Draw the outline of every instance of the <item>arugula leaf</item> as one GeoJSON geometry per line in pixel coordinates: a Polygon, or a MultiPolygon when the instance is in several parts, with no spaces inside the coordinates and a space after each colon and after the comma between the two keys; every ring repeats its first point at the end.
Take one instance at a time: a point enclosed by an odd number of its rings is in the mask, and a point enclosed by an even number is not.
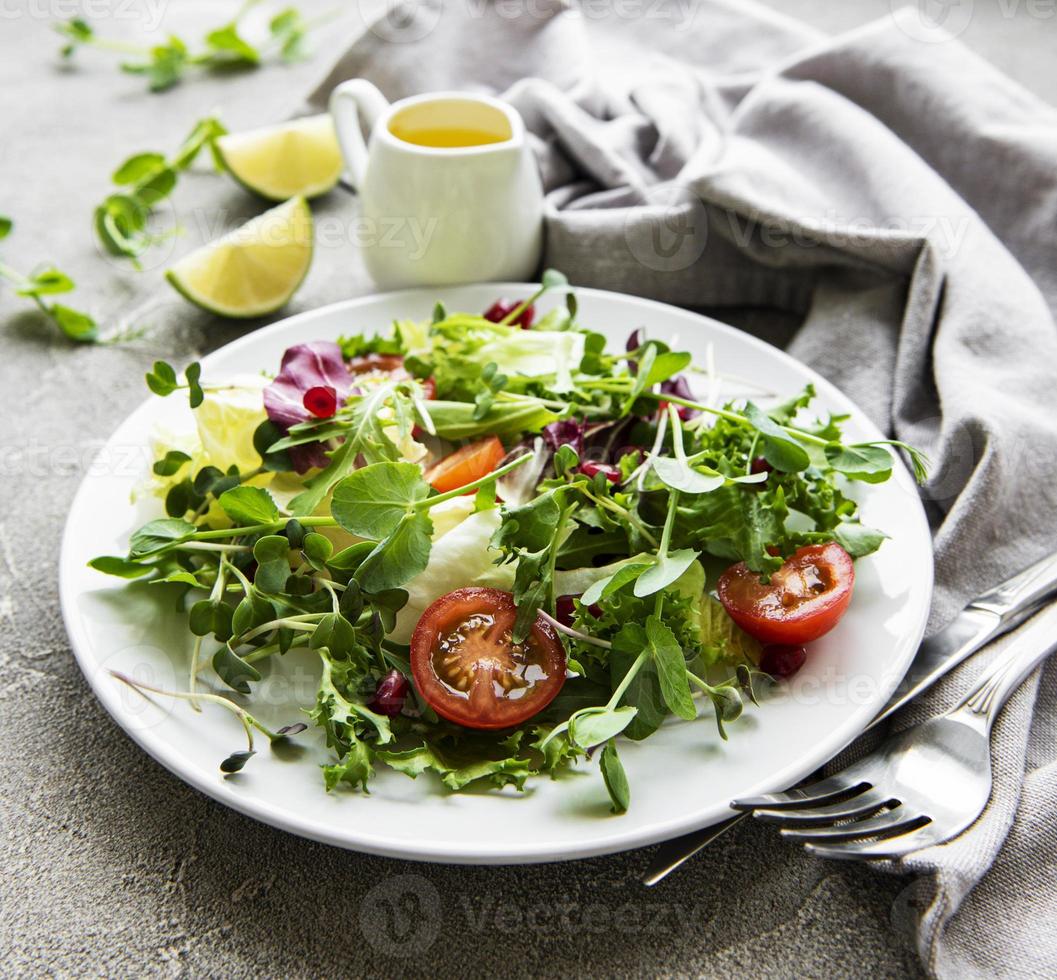
{"type": "Polygon", "coordinates": [[[247,486],[237,486],[222,493],[218,500],[220,506],[236,526],[251,526],[276,522],[279,518],[279,509],[271,495],[263,488],[247,486]]]}
{"type": "Polygon", "coordinates": [[[536,771],[529,760],[513,757],[463,762],[446,756],[435,746],[425,742],[420,745],[403,751],[380,751],[376,756],[392,768],[413,778],[425,772],[435,772],[447,788],[457,791],[478,780],[485,780],[497,789],[510,784],[521,790],[527,778],[536,771]]]}
{"type": "Polygon", "coordinates": [[[679,717],[689,720],[696,718],[697,712],[691,694],[683,651],[670,627],[655,616],[650,616],[646,622],[647,641],[657,667],[661,693],[670,710],[679,717]]]}
{"type": "Polygon", "coordinates": [[[347,748],[338,763],[322,765],[326,791],[330,792],[343,782],[354,788],[361,788],[366,794],[368,781],[373,772],[373,760],[374,754],[369,747],[354,735],[348,735],[347,740],[347,748]]]}

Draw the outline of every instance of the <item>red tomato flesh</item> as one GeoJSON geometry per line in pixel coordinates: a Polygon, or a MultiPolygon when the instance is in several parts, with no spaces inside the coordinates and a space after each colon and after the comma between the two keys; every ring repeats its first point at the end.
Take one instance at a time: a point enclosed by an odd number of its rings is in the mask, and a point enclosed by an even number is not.
{"type": "Polygon", "coordinates": [[[438,715],[454,723],[473,729],[496,730],[516,726],[542,711],[562,689],[566,674],[566,656],[560,640],[542,617],[538,617],[526,641],[516,645],[511,639],[517,611],[511,594],[496,589],[472,587],[453,591],[435,601],[422,615],[411,638],[410,655],[413,676],[417,690],[438,715]]]}
{"type": "Polygon", "coordinates": [[[840,545],[831,543],[803,547],[787,560],[766,585],[742,562],[727,569],[720,578],[717,591],[723,606],[737,625],[763,643],[797,646],[817,639],[832,629],[844,614],[852,597],[855,576],[851,557],[840,545]]]}
{"type": "Polygon", "coordinates": [[[506,455],[502,442],[496,437],[492,436],[466,446],[445,457],[425,471],[424,479],[440,493],[457,489],[487,475],[497,467],[506,455]]]}

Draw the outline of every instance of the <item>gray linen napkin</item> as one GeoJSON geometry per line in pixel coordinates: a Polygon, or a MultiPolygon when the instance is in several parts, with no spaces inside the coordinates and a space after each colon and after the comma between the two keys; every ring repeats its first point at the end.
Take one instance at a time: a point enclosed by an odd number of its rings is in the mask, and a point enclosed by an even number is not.
{"type": "MultiPolygon", "coordinates": [[[[716,2],[644,4],[634,22],[554,2],[522,5],[427,2],[394,6],[353,44],[308,101],[319,107],[339,80],[367,76],[391,98],[442,87],[500,92],[519,108],[535,137],[548,194],[546,261],[581,284],[639,294],[691,307],[767,308],[799,324],[788,349],[848,392],[882,428],[930,452],[935,470],[923,495],[934,527],[937,577],[930,629],[942,627],[971,597],[1057,547],[1057,330],[1057,113],[907,10],[859,31],[829,40],[753,5],[716,2]]],[[[984,817],[955,843],[916,854],[897,869],[921,874],[902,906],[926,968],[940,976],[1053,973],[1057,966],[1057,890],[1053,858],[1057,834],[1057,672],[1050,667],[1041,686],[1037,674],[1014,697],[995,731],[996,792],[984,817]]],[[[979,659],[961,670],[900,719],[903,725],[949,706],[980,670],[979,659]]]]}

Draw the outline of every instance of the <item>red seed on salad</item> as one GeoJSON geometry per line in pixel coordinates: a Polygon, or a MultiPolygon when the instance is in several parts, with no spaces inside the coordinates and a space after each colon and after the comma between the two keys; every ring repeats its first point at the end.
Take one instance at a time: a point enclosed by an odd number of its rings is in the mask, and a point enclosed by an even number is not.
{"type": "Polygon", "coordinates": [[[621,476],[619,469],[612,465],[598,461],[592,460],[587,460],[580,465],[579,470],[588,477],[593,479],[598,473],[602,473],[606,479],[615,484],[620,482],[621,476]]]}
{"type": "Polygon", "coordinates": [[[400,713],[404,706],[409,692],[409,683],[406,677],[394,668],[379,682],[372,700],[368,704],[369,709],[379,714],[394,717],[400,713]]]}
{"type": "Polygon", "coordinates": [[[337,409],[337,392],[332,386],[315,386],[308,389],[303,396],[303,404],[306,410],[317,418],[325,419],[335,416],[337,409]]]}
{"type": "MultiPolygon", "coordinates": [[[[483,314],[484,318],[492,322],[500,323],[511,313],[520,306],[520,301],[503,298],[496,301],[483,314]]],[[[510,325],[517,325],[525,329],[530,329],[534,321],[535,311],[533,304],[529,304],[514,320],[510,321],[510,325]]]]}
{"type": "Polygon", "coordinates": [[[762,652],[759,669],[777,679],[782,679],[792,676],[802,667],[806,660],[806,649],[802,646],[773,644],[765,647],[762,652]]]}

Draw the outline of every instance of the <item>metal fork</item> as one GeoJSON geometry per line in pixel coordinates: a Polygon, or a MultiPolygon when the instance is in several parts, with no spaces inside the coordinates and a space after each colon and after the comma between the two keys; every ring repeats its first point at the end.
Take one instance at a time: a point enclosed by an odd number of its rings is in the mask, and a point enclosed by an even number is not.
{"type": "Polygon", "coordinates": [[[978,679],[955,708],[887,739],[874,752],[832,777],[785,792],[733,801],[734,808],[753,811],[755,819],[782,825],[782,836],[807,844],[807,849],[818,856],[847,859],[891,859],[952,839],[977,820],[990,798],[992,777],[989,736],[996,717],[1016,688],[1057,648],[1057,604],[1039,613],[978,679]]]}

